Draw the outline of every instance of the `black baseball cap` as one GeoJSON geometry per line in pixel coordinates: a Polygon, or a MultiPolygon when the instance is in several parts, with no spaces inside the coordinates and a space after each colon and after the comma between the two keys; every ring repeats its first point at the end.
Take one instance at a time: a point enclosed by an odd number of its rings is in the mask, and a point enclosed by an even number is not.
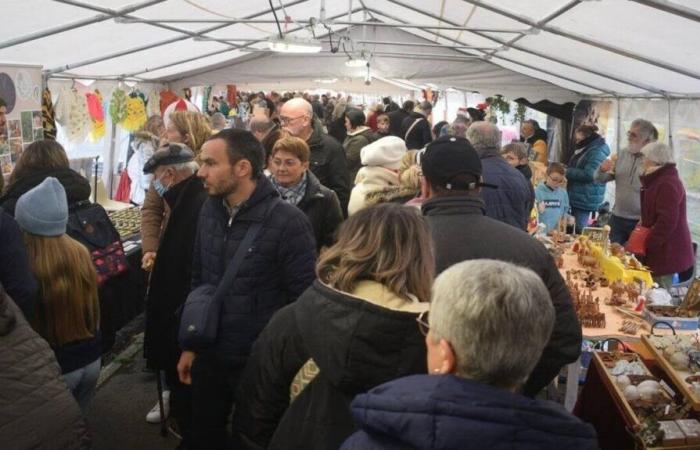
{"type": "Polygon", "coordinates": [[[194,160],[194,152],[186,145],[178,143],[170,143],[157,150],[149,160],[145,164],[143,170],[145,174],[154,173],[157,167],[161,166],[186,163],[194,160]]]}
{"type": "Polygon", "coordinates": [[[450,190],[470,190],[479,187],[486,187],[494,188],[498,186],[482,183],[482,163],[476,151],[468,140],[461,137],[443,136],[428,144],[420,159],[423,174],[431,184],[440,186],[450,190]]]}

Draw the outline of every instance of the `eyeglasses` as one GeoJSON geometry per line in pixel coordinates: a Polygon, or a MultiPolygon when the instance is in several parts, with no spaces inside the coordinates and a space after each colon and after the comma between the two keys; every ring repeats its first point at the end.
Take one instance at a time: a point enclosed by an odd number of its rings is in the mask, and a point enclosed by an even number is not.
{"type": "Polygon", "coordinates": [[[291,123],[291,122],[300,118],[305,117],[304,115],[300,116],[299,116],[292,118],[281,116],[279,117],[280,121],[282,124],[286,124],[291,123]]]}
{"type": "Polygon", "coordinates": [[[419,331],[426,337],[430,329],[430,326],[428,322],[428,311],[424,311],[415,319],[418,324],[419,331]]]}
{"type": "Polygon", "coordinates": [[[631,131],[628,131],[627,134],[628,137],[633,138],[637,138],[640,136],[636,133],[631,131]]]}

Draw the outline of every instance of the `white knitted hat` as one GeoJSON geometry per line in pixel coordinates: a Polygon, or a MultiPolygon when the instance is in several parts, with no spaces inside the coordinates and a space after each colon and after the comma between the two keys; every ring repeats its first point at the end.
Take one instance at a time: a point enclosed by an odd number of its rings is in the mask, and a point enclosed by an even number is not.
{"type": "Polygon", "coordinates": [[[386,136],[362,148],[361,153],[361,161],[364,166],[379,166],[394,170],[400,169],[401,161],[407,150],[404,140],[394,136],[386,136]]]}

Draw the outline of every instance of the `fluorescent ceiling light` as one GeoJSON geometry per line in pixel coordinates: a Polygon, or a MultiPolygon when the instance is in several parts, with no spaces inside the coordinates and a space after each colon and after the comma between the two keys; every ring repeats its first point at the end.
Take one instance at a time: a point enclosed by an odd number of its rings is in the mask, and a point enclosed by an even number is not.
{"type": "Polygon", "coordinates": [[[348,67],[361,67],[366,66],[367,62],[367,60],[360,58],[356,59],[350,58],[344,64],[348,67]]]}
{"type": "Polygon", "coordinates": [[[314,79],[313,82],[317,83],[328,84],[332,84],[337,82],[337,78],[334,78],[330,79],[314,79]]]}
{"type": "Polygon", "coordinates": [[[279,38],[275,37],[268,40],[269,49],[276,52],[285,53],[317,53],[322,50],[322,46],[320,42],[316,40],[310,39],[296,38],[292,36],[286,36],[283,38],[279,38]]]}

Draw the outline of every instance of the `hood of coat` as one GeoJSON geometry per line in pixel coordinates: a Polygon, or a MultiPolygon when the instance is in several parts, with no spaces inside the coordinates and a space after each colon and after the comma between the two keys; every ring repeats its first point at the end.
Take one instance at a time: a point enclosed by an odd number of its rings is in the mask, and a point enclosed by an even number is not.
{"type": "Polygon", "coordinates": [[[368,192],[365,197],[365,201],[368,206],[377,204],[395,202],[405,202],[414,198],[419,193],[414,189],[401,186],[388,186],[375,191],[368,192]]]}
{"type": "MultiPolygon", "coordinates": [[[[296,302],[295,315],[305,345],[324,377],[338,389],[351,394],[363,392],[386,381],[410,374],[426,372],[426,353],[424,339],[415,322],[419,312],[401,311],[380,306],[380,302],[390,306],[398,304],[396,296],[372,284],[360,284],[356,294],[374,297],[374,302],[336,290],[316,280],[313,284],[296,302]]],[[[427,308],[427,304],[420,304],[415,308],[427,308]]]]}
{"type": "Polygon", "coordinates": [[[4,196],[0,200],[8,211],[14,213],[14,206],[19,197],[31,189],[37,186],[48,177],[55,177],[65,189],[69,206],[75,203],[90,199],[91,189],[90,182],[78,173],[71,169],[52,169],[50,170],[42,171],[31,174],[17,181],[12,185],[8,189],[4,196]]]}
{"type": "Polygon", "coordinates": [[[1,287],[0,289],[0,336],[5,336],[9,334],[15,327],[16,323],[16,319],[15,312],[11,307],[9,298],[5,292],[1,287]]]}
{"type": "Polygon", "coordinates": [[[381,187],[388,186],[396,186],[400,185],[398,173],[386,168],[378,166],[363,166],[358,172],[356,176],[355,183],[357,185],[377,186],[381,187]]]}
{"type": "Polygon", "coordinates": [[[475,441],[480,442],[479,448],[511,448],[503,444],[512,443],[515,448],[597,448],[596,434],[592,427],[569,414],[560,406],[550,402],[533,399],[501,389],[451,375],[434,376],[426,375],[415,375],[386,383],[358,396],[353,402],[351,407],[354,419],[361,429],[374,436],[390,436],[394,442],[405,444],[405,448],[446,449],[461,448],[472,448],[475,441]]]}

